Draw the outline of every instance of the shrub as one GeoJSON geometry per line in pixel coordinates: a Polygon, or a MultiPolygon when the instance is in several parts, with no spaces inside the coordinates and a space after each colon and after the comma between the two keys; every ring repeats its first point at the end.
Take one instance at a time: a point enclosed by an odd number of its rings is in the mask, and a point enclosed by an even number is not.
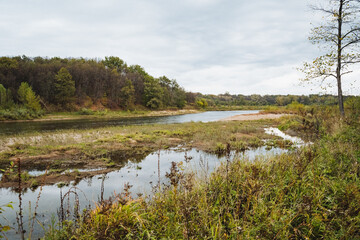
{"type": "Polygon", "coordinates": [[[41,110],[37,111],[33,110],[23,107],[14,107],[10,109],[0,110],[0,120],[28,120],[38,118],[44,115],[44,111],[41,110]]]}
{"type": "Polygon", "coordinates": [[[81,110],[77,113],[80,115],[93,115],[96,113],[90,109],[85,108],[81,108],[81,110]]]}

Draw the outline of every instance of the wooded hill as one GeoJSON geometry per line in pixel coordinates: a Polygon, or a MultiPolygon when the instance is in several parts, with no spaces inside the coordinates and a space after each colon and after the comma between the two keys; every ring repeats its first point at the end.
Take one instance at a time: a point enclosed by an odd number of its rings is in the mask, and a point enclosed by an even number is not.
{"type": "Polygon", "coordinates": [[[6,88],[10,89],[14,96],[22,82],[27,82],[35,93],[40,96],[41,100],[45,103],[60,109],[72,109],[75,105],[89,107],[95,104],[102,105],[109,108],[116,108],[131,109],[136,105],[140,105],[154,109],[165,107],[173,107],[182,108],[185,104],[185,90],[179,86],[175,80],[171,80],[164,76],[163,77],[155,78],[148,74],[141,66],[137,65],[128,66],[123,60],[117,57],[106,57],[105,60],[77,58],[44,58],[40,57],[30,58],[25,56],[19,57],[4,57],[0,58],[0,82],[6,88]]]}
{"type": "MultiPolygon", "coordinates": [[[[31,98],[37,98],[42,106],[51,111],[74,110],[82,107],[99,109],[103,108],[132,110],[139,107],[151,109],[168,108],[182,108],[187,104],[204,108],[212,106],[236,106],[249,105],[256,106],[273,105],[284,106],[294,101],[307,105],[318,104],[333,105],[337,104],[337,97],[330,95],[319,95],[301,96],[289,95],[285,96],[279,95],[259,95],[255,94],[247,96],[239,94],[233,95],[228,93],[217,95],[205,95],[198,93],[186,92],[176,81],[164,76],[156,78],[147,73],[144,68],[138,65],[128,66],[125,61],[117,57],[111,56],[104,59],[64,58],[55,57],[51,58],[18,56],[14,57],[0,57],[0,86],[3,85],[0,95],[14,104],[25,104],[20,95],[19,90],[22,83],[27,83],[35,95],[26,94],[31,98]]],[[[0,109],[9,109],[9,104],[0,103],[0,109]]],[[[21,88],[26,90],[26,85],[21,88]]]]}

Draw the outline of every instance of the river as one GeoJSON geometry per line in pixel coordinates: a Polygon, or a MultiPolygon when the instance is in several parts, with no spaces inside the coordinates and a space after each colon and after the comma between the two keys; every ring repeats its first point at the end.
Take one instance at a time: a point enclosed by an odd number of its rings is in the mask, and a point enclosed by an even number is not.
{"type": "Polygon", "coordinates": [[[194,121],[195,122],[199,121],[206,122],[215,121],[236,115],[258,113],[258,110],[243,110],[239,111],[211,111],[199,113],[169,116],[149,117],[114,118],[108,119],[87,119],[65,120],[39,121],[9,122],[0,122],[0,135],[10,135],[27,133],[32,132],[38,132],[69,129],[88,129],[112,126],[140,125],[149,124],[162,124],[181,123],[194,121]]]}

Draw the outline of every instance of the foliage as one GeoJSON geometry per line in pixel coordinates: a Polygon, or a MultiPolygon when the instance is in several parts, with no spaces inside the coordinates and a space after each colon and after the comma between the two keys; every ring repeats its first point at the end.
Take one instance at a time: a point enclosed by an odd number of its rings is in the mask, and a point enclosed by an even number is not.
{"type": "Polygon", "coordinates": [[[0,85],[0,109],[6,109],[12,107],[13,103],[14,104],[11,92],[10,90],[5,88],[1,83],[0,85]]]}
{"type": "Polygon", "coordinates": [[[71,74],[69,72],[66,68],[62,67],[59,71],[55,77],[56,80],[54,85],[55,95],[56,93],[55,98],[56,102],[63,105],[63,106],[67,103],[71,102],[76,90],[75,86],[75,82],[72,78],[71,74]]]}
{"type": "MultiPolygon", "coordinates": [[[[2,234],[10,230],[11,228],[10,226],[4,225],[0,223],[0,239],[4,238],[3,237],[3,235],[2,234]]],[[[0,206],[0,217],[4,210],[4,208],[9,208],[13,209],[12,203],[11,203],[4,205],[0,206]]]]}
{"type": "Polygon", "coordinates": [[[150,108],[153,109],[157,109],[161,107],[162,107],[163,102],[161,100],[163,97],[163,90],[158,80],[148,76],[145,82],[144,93],[145,105],[150,108]]]}
{"type": "Polygon", "coordinates": [[[37,96],[27,82],[22,82],[18,90],[18,98],[21,103],[26,107],[34,111],[38,111],[41,110],[40,100],[39,96],[37,96]]]}
{"type": "Polygon", "coordinates": [[[42,110],[36,111],[35,111],[31,109],[19,106],[18,107],[14,107],[10,109],[8,109],[0,110],[0,120],[28,120],[38,118],[42,116],[43,116],[44,112],[42,110]]]}
{"type": "Polygon", "coordinates": [[[90,109],[84,108],[82,108],[78,113],[78,114],[83,115],[93,115],[96,113],[90,109]]]}
{"type": "Polygon", "coordinates": [[[35,92],[40,95],[44,103],[52,109],[63,110],[69,110],[69,106],[90,107],[86,105],[91,101],[97,107],[101,108],[106,107],[114,109],[122,108],[126,110],[144,107],[148,106],[149,108],[174,107],[181,108],[185,106],[185,102],[186,95],[184,90],[177,84],[175,80],[164,81],[167,77],[154,78],[147,73],[144,68],[138,65],[134,65],[128,66],[124,60],[114,56],[105,57],[105,60],[78,58],[80,59],[68,58],[40,58],[42,57],[31,58],[23,56],[8,58],[0,58],[5,62],[4,67],[0,67],[1,84],[5,87],[14,91],[25,80],[31,85],[35,92]],[[129,95],[131,99],[124,99],[129,95]]]}
{"type": "Polygon", "coordinates": [[[120,94],[121,92],[122,106],[126,109],[130,109],[131,111],[134,107],[135,99],[135,91],[134,87],[132,83],[128,78],[125,83],[125,86],[122,88],[120,94]]]}
{"type": "Polygon", "coordinates": [[[351,97],[346,100],[344,104],[345,105],[345,109],[348,109],[352,114],[348,116],[351,120],[351,118],[355,121],[359,119],[360,115],[360,97],[351,97]]]}
{"type": "Polygon", "coordinates": [[[22,82],[18,90],[18,98],[22,105],[15,105],[12,96],[10,89],[5,89],[1,83],[0,86],[0,120],[11,120],[28,119],[32,119],[37,118],[43,115],[45,113],[41,109],[39,96],[35,95],[32,89],[26,82],[22,82]]]}
{"type": "Polygon", "coordinates": [[[18,62],[14,59],[7,57],[0,57],[0,69],[6,73],[11,70],[14,69],[18,68],[18,62]]]}
{"type": "Polygon", "coordinates": [[[338,100],[340,112],[343,117],[345,116],[344,109],[342,91],[342,76],[352,72],[350,68],[351,65],[359,62],[360,58],[360,54],[357,50],[360,42],[360,30],[359,25],[360,21],[359,17],[360,9],[360,1],[356,0],[330,0],[326,7],[312,7],[317,11],[323,14],[325,22],[319,26],[313,28],[310,38],[309,38],[312,43],[321,45],[326,52],[326,54],[318,57],[311,63],[305,63],[301,70],[305,73],[304,81],[310,81],[314,79],[320,79],[322,84],[330,78],[334,78],[336,82],[338,93],[338,100]]]}
{"type": "Polygon", "coordinates": [[[105,60],[102,61],[105,66],[111,69],[115,69],[118,73],[122,73],[126,71],[127,67],[127,65],[123,60],[118,57],[112,56],[108,56],[110,57],[105,57],[105,60]]]}
{"type": "MultiPolygon", "coordinates": [[[[267,161],[260,160],[253,162],[235,158],[225,162],[207,179],[196,179],[192,173],[182,172],[180,166],[172,164],[171,171],[165,175],[169,178],[169,185],[149,200],[139,199],[135,201],[127,196],[118,196],[100,204],[93,210],[84,215],[79,222],[58,232],[59,235],[81,239],[93,238],[104,239],[267,239],[360,239],[360,168],[359,164],[360,134],[360,124],[344,125],[333,109],[315,109],[312,115],[320,118],[321,128],[326,128],[327,132],[315,138],[313,144],[285,154],[271,158],[267,161]]],[[[218,141],[219,149],[224,150],[224,145],[218,141]]]]}
{"type": "MultiPolygon", "coordinates": [[[[196,103],[196,100],[201,98],[205,99],[208,103],[208,108],[213,108],[218,109],[222,107],[229,106],[227,107],[234,106],[258,106],[252,109],[259,109],[259,106],[286,106],[290,104],[295,101],[301,104],[308,105],[324,105],[331,106],[337,104],[337,97],[332,95],[324,95],[312,94],[307,96],[305,95],[250,95],[232,94],[224,93],[226,94],[212,95],[210,94],[206,95],[198,93],[187,93],[187,98],[188,103],[196,103]]],[[[350,97],[352,96],[344,96],[344,100],[350,97]]]]}
{"type": "MultiPolygon", "coordinates": [[[[127,110],[148,108],[152,109],[163,108],[173,109],[178,108],[184,108],[187,104],[191,107],[198,107],[196,103],[197,99],[205,99],[208,105],[207,109],[225,110],[230,109],[245,109],[245,106],[252,106],[257,109],[261,106],[267,106],[272,105],[285,106],[295,101],[305,105],[316,105],[320,104],[333,105],[337,103],[336,97],[331,95],[311,95],[307,96],[285,95],[263,95],[254,94],[250,95],[232,94],[228,93],[216,95],[187,92],[173,79],[163,76],[156,78],[147,73],[144,68],[138,65],[128,66],[125,61],[118,57],[110,56],[103,60],[78,58],[43,58],[39,57],[31,58],[24,56],[0,58],[4,63],[2,68],[0,62],[0,82],[7,90],[8,97],[14,95],[22,82],[26,81],[41,98],[41,103],[47,106],[50,111],[60,111],[72,109],[91,108],[101,109],[106,108],[127,110]]],[[[20,103],[15,99],[15,104],[20,103]]]]}
{"type": "Polygon", "coordinates": [[[0,84],[0,107],[2,107],[3,108],[6,104],[7,97],[6,90],[2,84],[0,84]]]}
{"type": "Polygon", "coordinates": [[[208,102],[203,98],[201,98],[196,101],[196,105],[200,108],[204,109],[207,108],[208,104],[208,102]]]}
{"type": "Polygon", "coordinates": [[[179,84],[175,81],[177,80],[171,80],[166,77],[167,76],[163,76],[159,78],[159,82],[160,84],[163,89],[163,97],[162,101],[165,106],[175,106],[178,108],[182,108],[185,106],[186,102],[185,98],[186,98],[185,90],[179,86],[179,84]]]}

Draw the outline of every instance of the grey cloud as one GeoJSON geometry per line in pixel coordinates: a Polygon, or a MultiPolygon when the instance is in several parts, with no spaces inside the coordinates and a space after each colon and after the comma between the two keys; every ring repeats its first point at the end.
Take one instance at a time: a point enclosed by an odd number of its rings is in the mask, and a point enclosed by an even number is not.
{"type": "Polygon", "coordinates": [[[311,93],[310,88],[298,88],[298,79],[302,76],[294,69],[300,66],[303,61],[308,60],[317,55],[317,48],[309,44],[307,39],[312,19],[318,19],[308,10],[306,1],[292,0],[285,1],[271,0],[238,1],[232,0],[135,0],[105,0],[53,1],[49,0],[27,1],[23,0],[0,2],[0,55],[58,56],[65,57],[100,57],[116,55],[122,58],[130,64],[140,64],[151,74],[155,76],[165,75],[176,80],[188,90],[206,93],[219,93],[227,91],[234,93],[270,93],[311,93]]]}

